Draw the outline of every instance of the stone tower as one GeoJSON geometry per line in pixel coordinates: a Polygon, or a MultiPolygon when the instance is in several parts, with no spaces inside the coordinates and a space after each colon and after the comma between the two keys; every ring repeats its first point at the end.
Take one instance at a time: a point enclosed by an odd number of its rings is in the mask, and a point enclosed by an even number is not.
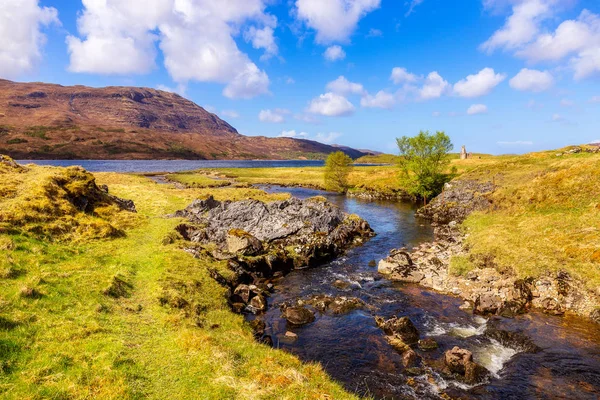
{"type": "Polygon", "coordinates": [[[466,147],[463,145],[461,149],[460,158],[462,160],[467,159],[468,157],[468,153],[466,151],[466,147]]]}

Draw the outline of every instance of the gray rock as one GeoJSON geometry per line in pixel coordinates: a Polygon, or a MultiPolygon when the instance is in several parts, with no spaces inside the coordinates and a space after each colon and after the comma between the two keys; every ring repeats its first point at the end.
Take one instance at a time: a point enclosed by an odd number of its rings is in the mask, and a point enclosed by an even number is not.
{"type": "Polygon", "coordinates": [[[295,307],[287,307],[283,312],[283,316],[291,325],[298,326],[304,325],[313,322],[315,319],[314,313],[308,309],[301,306],[295,307]]]}

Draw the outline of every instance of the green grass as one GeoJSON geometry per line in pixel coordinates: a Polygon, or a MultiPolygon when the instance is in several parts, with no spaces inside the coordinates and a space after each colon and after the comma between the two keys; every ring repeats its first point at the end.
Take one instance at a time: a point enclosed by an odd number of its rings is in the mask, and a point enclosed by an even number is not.
{"type": "Polygon", "coordinates": [[[600,286],[600,196],[598,190],[600,186],[600,155],[586,153],[556,157],[557,151],[502,157],[493,162],[488,162],[463,174],[460,178],[494,182],[499,188],[490,196],[494,207],[486,212],[475,213],[468,217],[464,224],[469,233],[467,243],[469,260],[479,266],[492,266],[501,271],[513,273],[520,277],[535,277],[551,272],[563,270],[578,278],[594,291],[600,286]]]}
{"type": "Polygon", "coordinates": [[[215,179],[205,175],[199,174],[189,174],[175,173],[167,175],[169,180],[183,184],[188,187],[205,188],[210,188],[223,187],[231,185],[231,182],[228,180],[219,179],[215,179]]]}
{"type": "Polygon", "coordinates": [[[243,317],[232,313],[227,306],[224,289],[209,276],[208,268],[216,268],[225,273],[226,265],[195,258],[180,249],[178,242],[162,246],[163,238],[171,235],[179,220],[161,217],[184,207],[196,198],[213,194],[220,199],[254,198],[267,201],[283,198],[287,195],[268,195],[256,189],[176,189],[169,185],[157,185],[145,177],[105,173],[97,175],[98,183],[109,185],[112,194],[135,200],[139,212],[134,225],[126,229],[126,236],[114,239],[90,240],[76,242],[39,240],[25,233],[0,233],[0,397],[7,399],[168,399],[248,399],[261,398],[284,399],[354,398],[327,376],[319,365],[302,363],[292,355],[257,343],[243,317]],[[180,309],[158,300],[181,295],[194,307],[180,309]],[[106,290],[114,287],[115,277],[123,281],[125,290],[106,290]]]}

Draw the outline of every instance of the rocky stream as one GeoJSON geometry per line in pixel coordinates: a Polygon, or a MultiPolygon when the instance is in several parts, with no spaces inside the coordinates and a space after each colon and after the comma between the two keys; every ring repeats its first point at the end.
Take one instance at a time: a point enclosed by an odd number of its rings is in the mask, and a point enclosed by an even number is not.
{"type": "MultiPolygon", "coordinates": [[[[198,201],[176,215],[191,222],[177,227],[180,234],[189,241],[197,243],[215,259],[228,262],[234,277],[213,276],[229,289],[230,304],[235,311],[244,313],[261,341],[294,354],[303,360],[320,362],[327,372],[350,391],[379,399],[428,399],[451,398],[495,399],[597,399],[600,395],[600,326],[589,319],[577,317],[560,309],[550,314],[528,309],[533,301],[531,287],[505,284],[502,299],[488,299],[480,289],[467,305],[462,297],[440,293],[451,292],[455,286],[440,283],[445,277],[435,278],[439,267],[431,255],[434,230],[430,222],[416,216],[414,207],[408,203],[354,198],[309,189],[268,186],[264,190],[292,192],[294,199],[268,204],[252,201],[231,203],[212,200],[198,201]],[[486,308],[491,312],[476,313],[486,308]]],[[[444,250],[455,244],[455,236],[447,226],[435,235],[444,250]]],[[[499,279],[481,272],[471,278],[473,283],[499,279]]]]}

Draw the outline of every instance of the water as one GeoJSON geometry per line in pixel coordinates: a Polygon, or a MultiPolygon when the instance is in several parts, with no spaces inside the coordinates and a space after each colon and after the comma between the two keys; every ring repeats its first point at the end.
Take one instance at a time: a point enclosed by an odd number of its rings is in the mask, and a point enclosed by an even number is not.
{"type": "MultiPolygon", "coordinates": [[[[130,173],[153,172],[174,172],[192,170],[203,168],[265,168],[288,167],[318,167],[324,165],[324,161],[320,160],[210,160],[17,160],[21,164],[33,163],[38,165],[57,166],[67,167],[68,166],[80,166],[91,172],[107,172],[130,173]]],[[[355,164],[359,166],[377,165],[375,164],[355,164]]]]}
{"type": "Polygon", "coordinates": [[[432,229],[426,222],[415,219],[414,210],[410,205],[385,201],[367,201],[313,190],[296,188],[264,187],[271,192],[290,192],[300,199],[322,194],[349,213],[357,213],[369,222],[378,235],[361,247],[351,250],[343,257],[321,267],[294,271],[278,282],[269,301],[269,309],[263,317],[275,346],[295,354],[304,361],[319,361],[328,373],[352,392],[381,399],[404,398],[438,398],[442,391],[454,397],[485,399],[597,399],[600,395],[600,328],[596,325],[581,318],[548,316],[534,312],[514,319],[499,318],[494,322],[501,329],[524,332],[543,350],[538,353],[530,354],[505,346],[482,335],[490,321],[460,310],[461,299],[435,293],[418,286],[391,282],[379,275],[374,267],[368,267],[369,261],[384,258],[392,247],[412,246],[432,238],[432,229]],[[444,352],[455,345],[472,351],[476,360],[493,374],[489,383],[471,387],[442,377],[431,368],[426,368],[423,375],[409,379],[402,366],[401,356],[391,348],[374,322],[374,315],[389,317],[396,315],[409,317],[424,337],[431,336],[441,345],[437,351],[421,354],[427,363],[434,363],[442,357],[444,352]],[[308,297],[314,294],[342,295],[361,298],[368,306],[340,316],[316,313],[316,322],[300,327],[288,327],[277,306],[284,302],[308,297]],[[347,288],[339,289],[331,285],[337,280],[347,281],[347,288]],[[287,339],[284,335],[289,330],[299,335],[296,340],[287,339]]]}

